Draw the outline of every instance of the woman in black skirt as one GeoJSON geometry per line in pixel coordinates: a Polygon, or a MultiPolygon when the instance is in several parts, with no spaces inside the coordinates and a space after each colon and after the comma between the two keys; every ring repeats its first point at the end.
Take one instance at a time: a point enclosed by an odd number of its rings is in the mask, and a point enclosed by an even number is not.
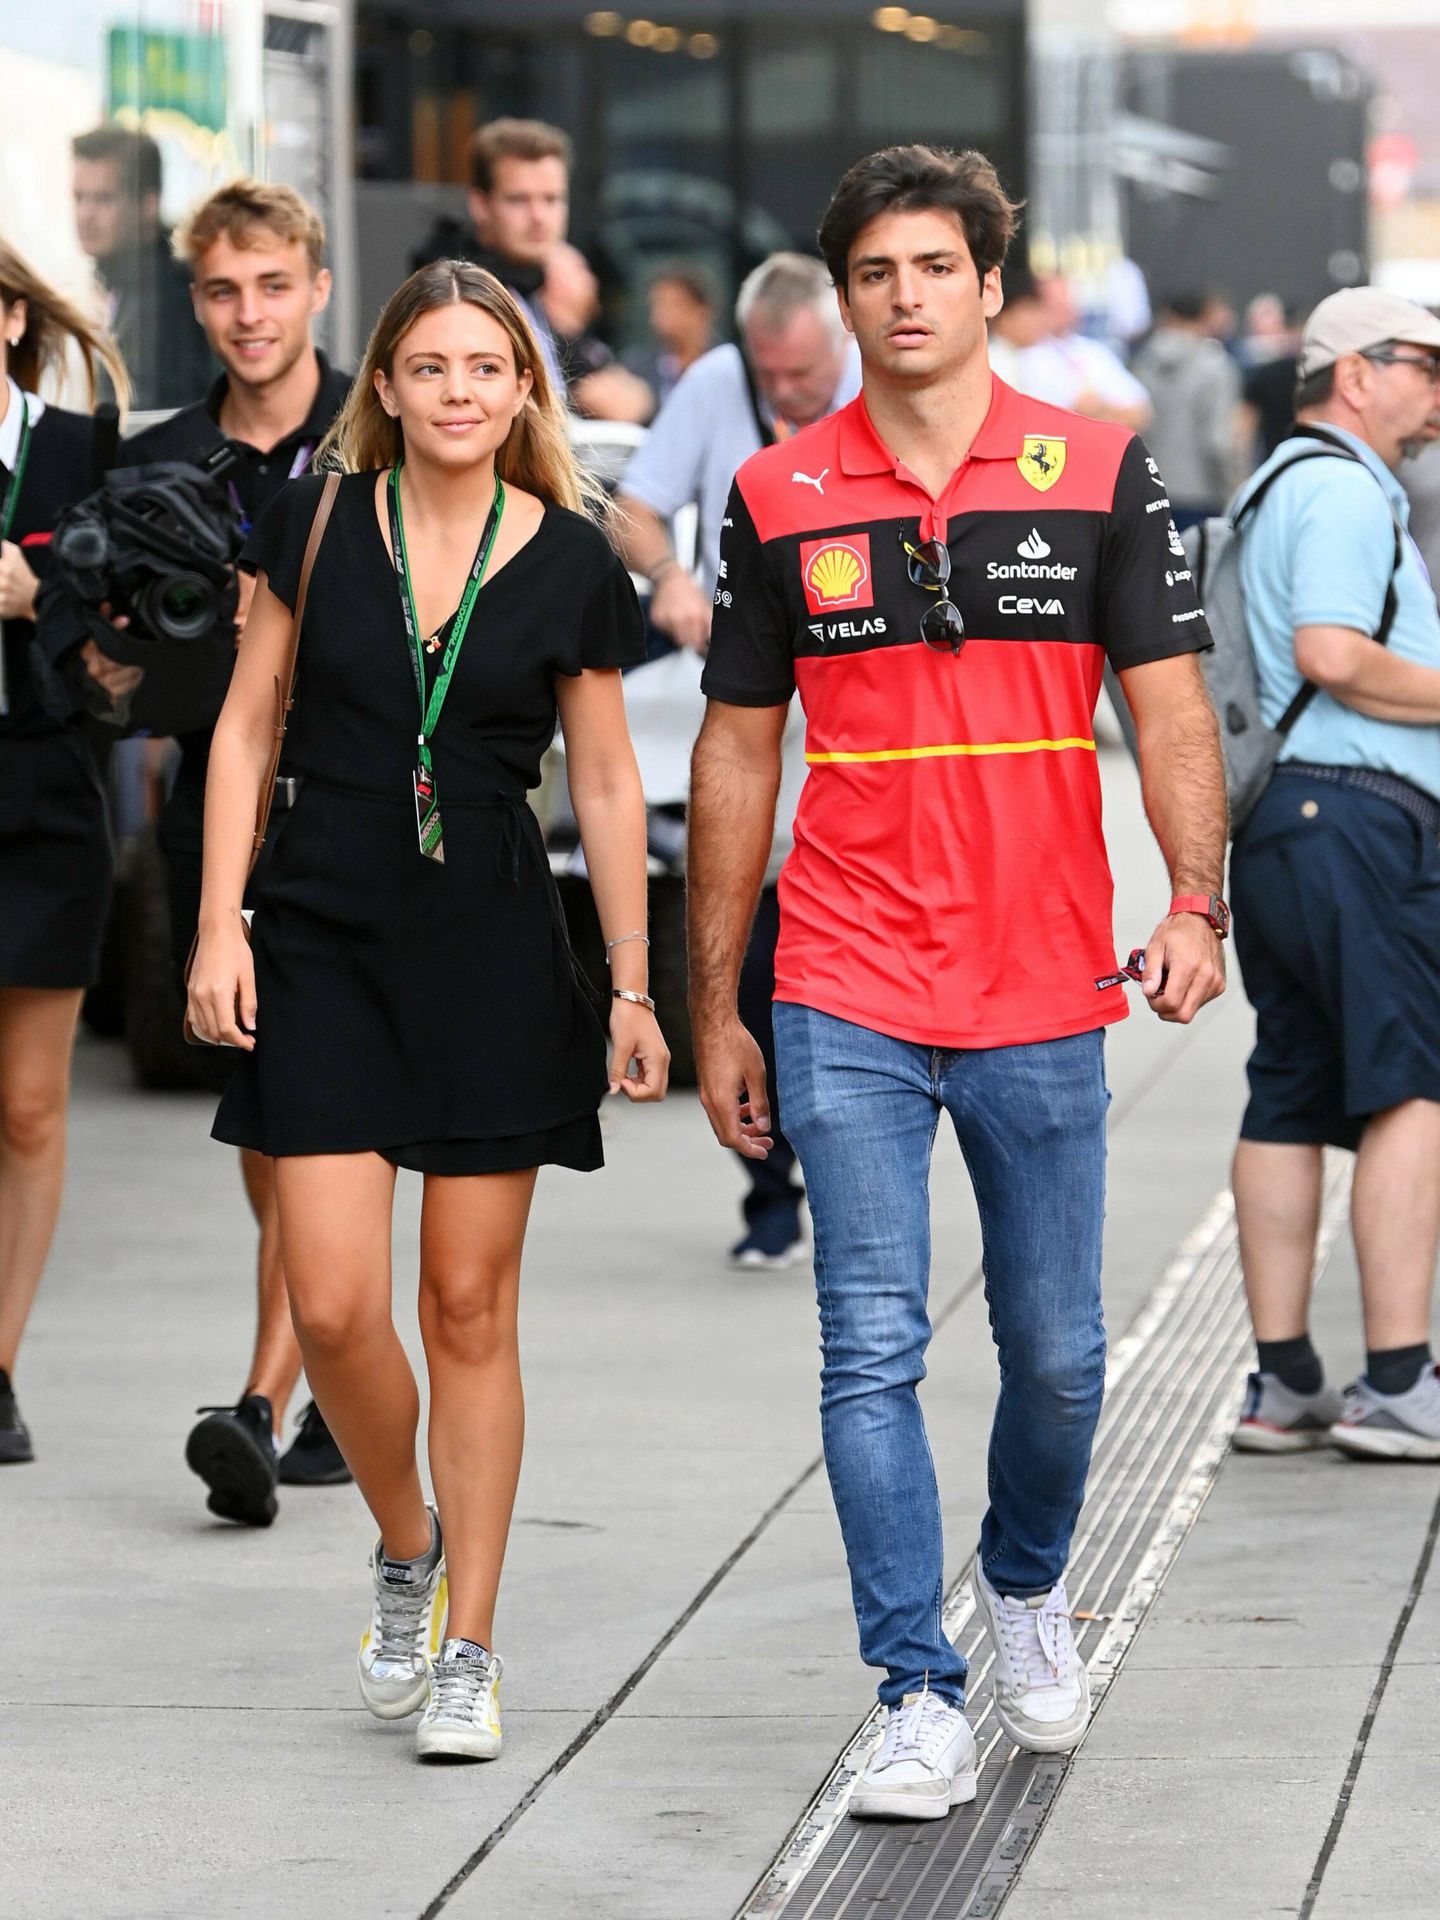
{"type": "MultiPolygon", "coordinates": [[[[94,485],[94,430],[91,417],[44,404],[35,392],[45,375],[63,380],[71,347],[79,349],[94,405],[97,362],[105,364],[122,401],[129,387],[116,349],[0,240],[0,1463],[30,1461],[34,1452],[12,1388],[16,1354],[52,1240],[63,1184],[71,1054],[84,990],[95,981],[113,871],[106,805],[95,751],[81,727],[61,724],[43,712],[32,683],[29,652],[50,534],[60,514],[94,485]]],[[[91,648],[97,676],[118,693],[139,677],[134,669],[110,666],[91,648]]]]}
{"type": "Polygon", "coordinates": [[[596,1107],[608,1089],[645,1102],[664,1096],[669,1060],[647,991],[645,805],[624,718],[619,669],[644,656],[642,623],[631,583],[595,517],[569,447],[566,419],[525,316],[497,279],[467,263],[439,262],[419,270],[388,303],[328,446],[345,469],[313,570],[301,636],[291,752],[303,783],[257,890],[251,948],[239,916],[246,861],[305,546],[325,481],[302,478],[275,500],[252,540],[258,585],[209,763],[200,939],[189,1003],[199,1033],[243,1050],[215,1121],[215,1137],[274,1157],[284,1267],[310,1385],[377,1522],[371,1619],[358,1656],[362,1698],[383,1719],[425,1710],[416,1740],[420,1754],[491,1758],[501,1749],[492,1620],[521,1456],[523,1417],[516,1321],[522,1243],[539,1165],[594,1169],[603,1161],[596,1107]],[[575,971],[538,827],[527,801],[559,712],[572,794],[611,964],[610,1046],[575,971]],[[419,1309],[430,1383],[429,1461],[439,1511],[426,1508],[416,1461],[417,1388],[391,1319],[390,1245],[395,1167],[424,1174],[419,1309]]]}

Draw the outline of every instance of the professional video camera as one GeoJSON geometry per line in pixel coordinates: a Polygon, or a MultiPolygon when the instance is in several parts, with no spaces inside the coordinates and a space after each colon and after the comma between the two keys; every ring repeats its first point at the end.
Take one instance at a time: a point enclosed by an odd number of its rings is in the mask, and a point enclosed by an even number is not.
{"type": "Polygon", "coordinates": [[[234,660],[234,621],[239,598],[234,565],[243,541],[234,509],[220,481],[237,456],[225,445],[199,465],[165,462],[107,472],[99,489],[61,515],[50,544],[51,574],[38,637],[45,655],[96,718],[123,732],[182,733],[212,725],[223,703],[234,660]],[[114,702],[79,665],[77,648],[88,638],[113,660],[144,669],[144,677],[134,692],[114,702]],[[112,623],[122,616],[129,623],[121,630],[112,623]]]}

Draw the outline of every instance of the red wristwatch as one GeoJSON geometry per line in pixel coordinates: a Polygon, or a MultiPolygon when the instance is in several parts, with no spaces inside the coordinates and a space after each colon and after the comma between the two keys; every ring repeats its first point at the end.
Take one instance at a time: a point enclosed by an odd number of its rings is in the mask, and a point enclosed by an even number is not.
{"type": "Polygon", "coordinates": [[[1212,929],[1223,941],[1230,931],[1231,918],[1228,906],[1219,895],[1197,895],[1174,896],[1170,905],[1170,914],[1196,913],[1206,918],[1212,929]]]}

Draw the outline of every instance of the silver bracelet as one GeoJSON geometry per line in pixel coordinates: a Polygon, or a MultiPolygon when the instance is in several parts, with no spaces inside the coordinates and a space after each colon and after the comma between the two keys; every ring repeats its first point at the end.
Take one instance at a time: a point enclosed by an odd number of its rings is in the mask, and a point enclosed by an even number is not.
{"type": "Polygon", "coordinates": [[[608,965],[608,957],[612,950],[622,944],[637,941],[643,942],[648,948],[650,944],[649,936],[638,930],[605,942],[605,950],[608,965]]]}
{"type": "Polygon", "coordinates": [[[655,1001],[650,995],[627,989],[612,988],[612,998],[618,999],[641,1005],[653,1012],[655,1011],[655,1001]]]}

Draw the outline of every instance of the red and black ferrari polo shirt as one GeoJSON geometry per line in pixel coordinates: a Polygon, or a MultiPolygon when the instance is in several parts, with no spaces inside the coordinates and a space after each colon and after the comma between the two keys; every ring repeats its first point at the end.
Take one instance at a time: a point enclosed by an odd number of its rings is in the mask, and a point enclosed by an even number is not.
{"type": "Polygon", "coordinates": [[[1115,970],[1111,878],[1104,844],[1093,716],[1106,656],[1119,671],[1210,645],[1159,471],[1136,435],[1020,396],[997,379],[988,415],[967,457],[935,500],[877,437],[862,396],[828,419],[749,459],[737,474],[724,527],[704,693],[735,705],[782,705],[798,686],[807,721],[807,774],[782,882],[776,996],[920,1044],[968,1049],[1035,1042],[1093,1029],[1126,1016],[1124,989],[1095,983],[1115,970]],[[908,579],[905,544],[936,536],[949,546],[950,590],[968,636],[959,657],[924,645],[919,622],[934,594],[908,579]]]}

